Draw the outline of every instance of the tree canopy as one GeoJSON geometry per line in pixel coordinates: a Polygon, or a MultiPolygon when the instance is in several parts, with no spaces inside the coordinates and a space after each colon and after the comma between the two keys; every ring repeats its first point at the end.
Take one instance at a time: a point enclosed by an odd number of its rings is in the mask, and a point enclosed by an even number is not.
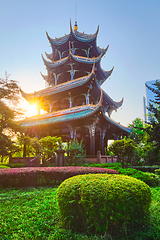
{"type": "Polygon", "coordinates": [[[121,162],[122,167],[124,167],[129,163],[131,163],[132,159],[133,158],[135,153],[136,153],[136,149],[137,145],[132,139],[128,138],[124,137],[126,138],[120,140],[116,140],[108,147],[109,151],[113,152],[117,157],[118,155],[118,161],[121,162]]]}
{"type": "Polygon", "coordinates": [[[154,141],[156,142],[159,149],[160,149],[160,81],[157,80],[153,85],[153,87],[151,87],[146,84],[147,88],[153,92],[155,96],[154,100],[150,100],[149,106],[148,109],[149,113],[148,116],[150,127],[148,130],[148,132],[150,136],[150,141],[154,141]]]}
{"type": "Polygon", "coordinates": [[[20,97],[19,94],[19,87],[16,81],[14,80],[10,80],[9,78],[9,74],[8,76],[6,72],[5,77],[6,78],[0,78],[0,147],[1,145],[0,152],[0,157],[2,160],[4,156],[7,156],[16,151],[17,147],[12,139],[13,138],[13,134],[20,130],[20,126],[15,122],[16,117],[20,114],[22,114],[22,112],[17,106],[20,97]]]}

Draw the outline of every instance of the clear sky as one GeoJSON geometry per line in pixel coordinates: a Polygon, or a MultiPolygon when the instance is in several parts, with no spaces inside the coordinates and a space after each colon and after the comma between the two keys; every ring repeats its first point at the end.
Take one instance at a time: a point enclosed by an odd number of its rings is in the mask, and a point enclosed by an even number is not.
{"type": "Polygon", "coordinates": [[[143,97],[145,94],[145,82],[151,80],[160,79],[160,0],[89,0],[26,0],[0,0],[0,77],[4,77],[5,70],[11,75],[10,78],[18,81],[23,91],[28,92],[33,92],[45,88],[45,83],[39,72],[46,74],[46,70],[41,57],[41,53],[45,56],[44,52],[51,53],[50,45],[45,33],[47,31],[51,38],[60,37],[70,32],[70,17],[73,26],[76,18],[78,25],[78,31],[90,34],[95,32],[99,24],[100,28],[97,41],[97,45],[103,48],[109,45],[109,49],[105,56],[102,60],[101,65],[104,70],[110,70],[114,65],[114,70],[111,76],[102,86],[112,99],[119,102],[124,96],[124,102],[121,108],[117,112],[112,114],[112,118],[121,124],[126,126],[138,117],[143,119],[143,97]],[[75,11],[75,3],[77,6],[77,11],[75,11]]]}

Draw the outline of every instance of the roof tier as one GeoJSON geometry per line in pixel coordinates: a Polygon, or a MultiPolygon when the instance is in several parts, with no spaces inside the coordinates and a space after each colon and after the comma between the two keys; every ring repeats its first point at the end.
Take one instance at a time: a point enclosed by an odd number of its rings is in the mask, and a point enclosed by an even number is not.
{"type": "Polygon", "coordinates": [[[50,54],[45,53],[49,61],[45,60],[43,56],[42,57],[47,70],[47,74],[46,76],[42,74],[42,76],[49,84],[54,85],[59,84],[68,80],[69,78],[68,74],[72,75],[71,80],[84,76],[91,71],[91,66],[95,61],[96,65],[96,77],[99,86],[103,84],[106,79],[112,74],[113,68],[109,71],[104,71],[100,65],[100,61],[107,51],[109,46],[104,49],[97,47],[96,41],[99,29],[99,25],[95,34],[87,34],[79,32],[75,29],[73,32],[71,22],[70,23],[70,33],[62,37],[53,39],[49,37],[47,32],[47,37],[51,45],[52,53],[50,54]],[[58,83],[56,82],[58,78],[58,83]]]}
{"type": "Polygon", "coordinates": [[[93,58],[89,58],[75,55],[73,55],[71,51],[70,51],[68,56],[60,60],[54,61],[46,61],[42,55],[43,60],[48,72],[48,76],[46,76],[42,75],[45,80],[51,85],[55,85],[55,77],[58,81],[57,84],[59,84],[63,82],[68,81],[69,77],[71,78],[71,74],[73,74],[73,79],[84,76],[91,71],[93,65],[95,62],[95,69],[96,79],[98,83],[99,86],[103,84],[106,79],[110,76],[113,70],[113,68],[109,71],[105,71],[101,68],[100,63],[101,60],[104,55],[108,49],[108,46],[107,48],[103,50],[99,56],[93,58]]]}
{"type": "Polygon", "coordinates": [[[33,102],[37,102],[41,103],[41,107],[45,110],[47,110],[48,106],[48,100],[51,102],[59,101],[59,99],[64,99],[69,97],[69,94],[73,95],[73,96],[81,94],[86,94],[89,89],[90,95],[94,101],[95,104],[101,93],[101,91],[103,92],[103,96],[102,97],[104,110],[105,112],[107,111],[110,115],[113,110],[117,110],[122,104],[123,102],[123,98],[120,102],[116,102],[111,99],[108,94],[103,91],[102,89],[97,86],[97,82],[95,77],[94,68],[94,64],[91,73],[86,76],[70,81],[51,87],[32,93],[29,94],[24,92],[21,89],[21,93],[24,99],[25,98],[28,102],[32,103],[33,102]]]}
{"type": "Polygon", "coordinates": [[[33,127],[50,125],[54,124],[55,125],[64,123],[67,126],[70,122],[74,123],[78,121],[78,125],[80,124],[79,120],[85,119],[85,123],[91,117],[96,114],[100,120],[100,124],[104,123],[105,121],[105,125],[107,121],[108,129],[112,128],[112,132],[122,131],[127,133],[128,134],[131,132],[132,128],[125,127],[121,125],[105,115],[103,112],[102,107],[102,94],[99,100],[99,101],[96,105],[94,105],[88,104],[88,105],[76,107],[47,114],[42,115],[38,115],[25,120],[21,121],[22,127],[32,128],[33,127]]]}
{"type": "Polygon", "coordinates": [[[68,55],[68,54],[69,48],[68,50],[69,43],[69,41],[71,45],[71,49],[76,55],[85,56],[89,55],[90,57],[97,56],[104,50],[98,47],[97,48],[96,41],[99,29],[99,25],[95,34],[87,34],[72,30],[71,21],[70,24],[70,34],[64,36],[59,38],[56,38],[54,39],[49,36],[47,32],[46,33],[48,39],[51,45],[52,51],[52,53],[50,54],[46,54],[49,59],[53,60],[57,60],[63,57],[69,56],[68,55]]]}

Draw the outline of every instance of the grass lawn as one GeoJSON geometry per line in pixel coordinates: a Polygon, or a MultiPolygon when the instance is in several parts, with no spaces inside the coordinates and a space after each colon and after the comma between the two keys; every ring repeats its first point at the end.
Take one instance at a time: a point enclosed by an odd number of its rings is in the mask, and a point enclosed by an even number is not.
{"type": "Polygon", "coordinates": [[[135,232],[134,236],[128,236],[116,238],[112,237],[112,238],[105,235],[103,236],[85,236],[87,235],[73,233],[69,230],[65,230],[61,224],[59,215],[57,202],[56,197],[57,188],[45,187],[47,188],[42,187],[38,188],[15,189],[1,189],[0,192],[0,239],[16,239],[14,240],[23,239],[55,239],[59,240],[74,239],[78,240],[85,239],[93,239],[91,240],[101,239],[136,240],[160,240],[160,187],[151,188],[152,194],[152,203],[150,209],[150,215],[149,220],[147,225],[141,226],[141,230],[135,232]]]}

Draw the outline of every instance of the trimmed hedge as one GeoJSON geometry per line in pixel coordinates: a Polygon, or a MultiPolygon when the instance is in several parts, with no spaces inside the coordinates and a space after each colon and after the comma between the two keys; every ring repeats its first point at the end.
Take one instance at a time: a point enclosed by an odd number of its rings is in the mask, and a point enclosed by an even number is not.
{"type": "Polygon", "coordinates": [[[140,171],[145,172],[155,173],[156,168],[157,169],[160,169],[160,166],[156,165],[154,166],[139,166],[127,167],[129,168],[133,168],[140,171]]]}
{"type": "Polygon", "coordinates": [[[108,169],[99,168],[85,167],[33,167],[29,167],[27,168],[18,168],[4,169],[0,169],[0,187],[6,188],[7,187],[25,187],[47,185],[51,184],[55,184],[58,182],[56,181],[61,182],[68,178],[76,175],[94,173],[103,173],[114,174],[118,174],[118,172],[114,170],[108,169]]]}
{"type": "Polygon", "coordinates": [[[95,167],[100,167],[104,168],[108,167],[115,170],[120,174],[127,175],[133,177],[142,181],[149,185],[150,187],[154,186],[153,187],[158,185],[160,184],[160,180],[158,176],[156,174],[152,173],[139,171],[133,168],[124,168],[120,167],[117,163],[115,163],[111,165],[109,163],[97,164],[93,163],[95,164],[91,164],[88,166],[95,167]]]}
{"type": "Polygon", "coordinates": [[[101,174],[94,174],[90,175],[83,175],[70,178],[66,180],[58,187],[57,196],[61,217],[65,227],[70,228],[74,231],[90,233],[104,232],[106,231],[113,236],[123,231],[126,233],[133,230],[134,227],[140,224],[148,212],[151,200],[151,194],[149,186],[141,181],[128,176],[101,174]]]}
{"type": "Polygon", "coordinates": [[[7,165],[11,168],[22,168],[27,166],[27,163],[10,163],[7,165]]]}
{"type": "Polygon", "coordinates": [[[126,169],[121,168],[117,170],[119,174],[121,174],[131,176],[135,178],[144,182],[150,186],[150,187],[159,185],[160,183],[160,181],[157,175],[153,173],[138,171],[135,169],[128,168],[126,169]]]}

